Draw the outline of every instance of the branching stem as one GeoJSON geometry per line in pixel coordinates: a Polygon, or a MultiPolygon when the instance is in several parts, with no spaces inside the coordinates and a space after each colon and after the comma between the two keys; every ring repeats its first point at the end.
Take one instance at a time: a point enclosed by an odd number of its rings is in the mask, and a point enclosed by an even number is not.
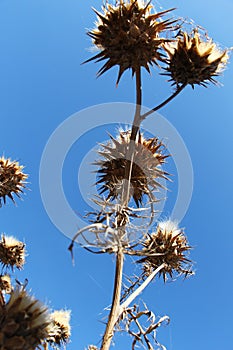
{"type": "MultiPolygon", "coordinates": [[[[107,324],[103,338],[100,350],[109,350],[114,332],[114,328],[121,314],[129,305],[146,287],[153,279],[159,271],[160,271],[164,268],[164,264],[162,264],[154,271],[147,278],[124,302],[120,305],[124,258],[124,253],[121,245],[119,245],[117,254],[116,255],[116,264],[114,288],[111,308],[107,324]]],[[[141,75],[141,69],[139,66],[136,72],[136,105],[134,118],[132,126],[129,147],[126,156],[127,161],[126,164],[121,200],[121,209],[128,205],[130,198],[130,181],[132,173],[133,163],[134,161],[135,145],[136,138],[139,131],[141,122],[149,115],[163,107],[180,93],[187,84],[184,84],[178,88],[170,97],[149,111],[142,115],[141,114],[142,98],[141,75]]]]}
{"type": "MultiPolygon", "coordinates": [[[[141,69],[139,66],[136,72],[136,106],[134,118],[131,133],[130,141],[128,150],[126,155],[126,159],[129,160],[126,164],[125,173],[125,180],[123,184],[122,194],[121,201],[121,206],[122,210],[126,205],[127,207],[130,197],[130,182],[132,171],[134,157],[135,143],[136,138],[140,127],[141,117],[140,119],[142,100],[141,77],[141,69]]],[[[124,254],[121,245],[119,245],[118,250],[116,257],[116,264],[115,279],[113,295],[111,310],[109,316],[108,321],[103,338],[100,350],[108,350],[111,344],[112,338],[114,334],[114,327],[118,319],[119,315],[120,303],[122,284],[123,268],[124,254]]]]}
{"type": "Polygon", "coordinates": [[[185,88],[187,84],[185,83],[183,84],[177,88],[175,92],[165,100],[161,103],[150,110],[142,115],[141,116],[141,121],[145,119],[151,114],[157,111],[163,107],[167,104],[173,99],[185,88]]]}
{"type": "Polygon", "coordinates": [[[120,316],[122,313],[133,301],[147,286],[153,279],[164,267],[164,263],[163,263],[146,278],[146,279],[133,293],[120,305],[118,317],[120,317],[120,316]]]}

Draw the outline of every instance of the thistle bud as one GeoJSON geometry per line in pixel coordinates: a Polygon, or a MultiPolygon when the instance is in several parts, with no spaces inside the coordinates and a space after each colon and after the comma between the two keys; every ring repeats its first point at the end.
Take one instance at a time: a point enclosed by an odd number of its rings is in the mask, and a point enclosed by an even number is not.
{"type": "Polygon", "coordinates": [[[15,194],[19,197],[25,187],[25,180],[27,179],[28,175],[24,174],[22,170],[23,170],[23,166],[20,166],[18,162],[14,161],[9,160],[11,159],[6,159],[2,156],[0,159],[0,207],[2,204],[2,199],[4,204],[6,203],[6,197],[9,197],[14,203],[15,201],[13,195],[14,194],[15,194]]]}
{"type": "MultiPolygon", "coordinates": [[[[143,196],[146,195],[152,200],[152,192],[162,187],[164,187],[157,181],[162,178],[166,179],[168,174],[162,170],[161,166],[165,161],[167,155],[164,155],[164,145],[156,138],[152,138],[148,139],[144,138],[140,133],[135,142],[135,149],[130,182],[130,196],[132,196],[137,206],[141,205],[143,196]]],[[[105,145],[102,143],[103,151],[99,151],[99,154],[104,158],[94,163],[100,167],[98,171],[99,179],[96,184],[101,184],[100,193],[108,192],[108,199],[114,200],[122,195],[123,181],[128,179],[125,178],[126,174],[125,169],[130,160],[126,159],[127,152],[130,142],[131,131],[127,131],[125,132],[120,132],[118,139],[111,137],[111,141],[105,145]]]]}
{"type": "Polygon", "coordinates": [[[2,291],[8,294],[10,294],[12,290],[11,281],[11,279],[9,275],[4,275],[0,276],[0,291],[2,291]]]}
{"type": "Polygon", "coordinates": [[[48,332],[47,343],[53,346],[53,347],[60,346],[67,343],[69,339],[71,334],[70,327],[70,311],[68,310],[57,310],[50,314],[51,321],[47,329],[48,332]]]}
{"type": "Polygon", "coordinates": [[[1,262],[3,266],[7,267],[22,269],[25,262],[25,245],[24,243],[19,241],[13,237],[11,236],[6,236],[3,234],[0,241],[0,264],[1,262]]]}
{"type": "Polygon", "coordinates": [[[171,77],[170,81],[177,85],[190,84],[194,89],[194,85],[201,85],[206,87],[209,82],[216,83],[218,82],[213,78],[217,76],[222,72],[226,65],[229,57],[228,56],[227,50],[220,50],[212,40],[208,38],[201,38],[201,37],[197,30],[194,30],[190,36],[185,32],[180,34],[176,42],[166,43],[163,46],[168,55],[168,66],[164,69],[168,72],[164,74],[171,77]]]}
{"type": "Polygon", "coordinates": [[[163,59],[162,55],[160,51],[161,44],[170,40],[159,36],[165,31],[171,28],[175,21],[167,20],[162,21],[161,17],[171,10],[164,11],[159,13],[151,13],[152,7],[150,3],[144,4],[144,2],[137,0],[129,0],[124,2],[120,2],[115,6],[108,4],[103,9],[103,14],[94,10],[98,18],[97,27],[87,34],[92,38],[94,43],[101,52],[85,62],[95,60],[98,62],[105,59],[107,60],[103,67],[99,70],[98,75],[102,74],[117,64],[119,67],[119,72],[117,80],[117,85],[125,70],[131,69],[133,74],[138,68],[143,67],[150,73],[150,65],[157,64],[157,61],[163,59]]]}
{"type": "Polygon", "coordinates": [[[1,307],[0,314],[0,349],[9,350],[29,350],[36,349],[41,344],[48,335],[46,328],[50,320],[46,307],[33,297],[28,294],[22,287],[18,287],[12,291],[9,301],[1,307]]]}
{"type": "Polygon", "coordinates": [[[185,254],[191,249],[184,234],[183,230],[179,229],[176,223],[169,221],[165,221],[158,224],[156,232],[147,235],[147,236],[142,244],[143,248],[141,252],[145,257],[136,262],[143,263],[144,275],[146,276],[150,275],[152,271],[156,269],[163,264],[165,265],[161,271],[160,269],[160,276],[162,273],[165,282],[167,273],[172,278],[174,272],[187,275],[192,273],[190,269],[190,265],[191,261],[187,258],[185,254]]]}

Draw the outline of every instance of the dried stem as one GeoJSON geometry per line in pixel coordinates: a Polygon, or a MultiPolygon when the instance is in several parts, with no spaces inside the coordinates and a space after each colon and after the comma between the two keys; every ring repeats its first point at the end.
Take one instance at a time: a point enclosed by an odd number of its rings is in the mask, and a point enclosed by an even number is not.
{"type": "Polygon", "coordinates": [[[156,339],[156,329],[161,326],[162,323],[166,321],[169,323],[170,320],[168,316],[164,316],[159,319],[155,324],[155,316],[152,312],[147,309],[143,311],[140,311],[134,304],[134,307],[126,310],[126,316],[125,314],[126,320],[126,325],[128,333],[134,338],[132,345],[132,350],[135,350],[137,347],[137,343],[143,344],[143,340],[146,344],[146,346],[148,350],[153,350],[154,348],[149,339],[149,336],[153,337],[152,338],[159,347],[165,349],[163,346],[160,345],[156,339]],[[142,316],[147,316],[147,321],[151,321],[149,326],[145,324],[145,326],[141,325],[140,320],[142,316]],[[131,323],[133,323],[137,326],[138,330],[138,332],[132,330],[131,332],[130,327],[131,323]]]}
{"type": "Polygon", "coordinates": [[[136,72],[136,106],[134,118],[132,126],[131,133],[130,141],[128,151],[126,155],[126,159],[130,161],[126,163],[125,174],[125,179],[123,184],[122,199],[122,205],[123,207],[127,206],[129,201],[130,183],[131,176],[134,156],[135,144],[136,137],[138,133],[140,127],[141,119],[140,112],[141,114],[142,97],[141,76],[141,71],[140,66],[136,72]]]}
{"type": "MultiPolygon", "coordinates": [[[[140,126],[141,119],[140,117],[142,101],[141,76],[141,69],[139,66],[136,72],[136,106],[134,118],[132,127],[131,132],[131,136],[128,151],[126,155],[126,159],[131,161],[126,163],[125,176],[125,180],[123,186],[121,201],[121,211],[126,205],[127,207],[130,197],[130,182],[131,176],[134,157],[135,143],[136,137],[138,133],[140,126]]],[[[101,347],[101,350],[108,350],[111,344],[112,338],[114,334],[114,327],[118,319],[119,315],[121,292],[122,284],[123,268],[124,254],[121,246],[119,246],[116,258],[116,267],[114,288],[112,304],[106,328],[101,347]]]]}
{"type": "Polygon", "coordinates": [[[164,267],[164,263],[163,263],[147,277],[147,278],[132,294],[120,305],[118,317],[120,317],[120,316],[122,313],[132,302],[147,286],[153,279],[164,267]]]}
{"type": "MultiPolygon", "coordinates": [[[[143,329],[137,318],[138,317],[133,317],[133,316],[131,313],[131,315],[133,318],[135,323],[137,326],[139,330],[141,336],[142,334],[143,336],[143,337],[146,343],[149,350],[153,350],[153,348],[143,329]]],[[[136,344],[137,343],[133,344],[136,345],[136,344]]]]}
{"type": "MultiPolygon", "coordinates": [[[[114,327],[119,318],[122,313],[129,305],[144,289],[152,280],[156,275],[160,271],[164,268],[164,264],[161,264],[120,306],[121,289],[122,285],[123,267],[124,255],[122,247],[119,244],[116,260],[116,267],[114,289],[111,309],[102,342],[100,350],[108,350],[111,344],[112,338],[114,334],[114,327]]],[[[125,158],[130,161],[126,163],[125,174],[125,178],[123,186],[121,201],[121,211],[126,205],[127,207],[130,197],[130,182],[134,158],[135,145],[135,141],[140,128],[141,122],[149,115],[163,107],[180,93],[187,84],[184,84],[178,88],[169,98],[146,113],[141,116],[142,95],[141,78],[141,70],[139,66],[136,72],[136,107],[135,112],[128,151],[125,158]]]]}
{"type": "Polygon", "coordinates": [[[0,308],[5,304],[4,297],[2,292],[0,289],[0,308]]]}
{"type": "Polygon", "coordinates": [[[115,281],[114,286],[113,297],[111,309],[108,321],[103,339],[101,347],[101,350],[105,350],[109,349],[113,335],[114,335],[114,327],[118,319],[119,311],[120,299],[121,295],[122,281],[123,268],[124,254],[121,247],[120,249],[119,247],[118,253],[117,251],[116,262],[115,281]]]}
{"type": "Polygon", "coordinates": [[[184,84],[183,84],[177,88],[175,92],[165,100],[161,103],[150,110],[142,115],[141,116],[141,121],[145,119],[146,119],[146,117],[162,108],[163,107],[167,104],[179,94],[187,85],[185,82],[184,84]]]}

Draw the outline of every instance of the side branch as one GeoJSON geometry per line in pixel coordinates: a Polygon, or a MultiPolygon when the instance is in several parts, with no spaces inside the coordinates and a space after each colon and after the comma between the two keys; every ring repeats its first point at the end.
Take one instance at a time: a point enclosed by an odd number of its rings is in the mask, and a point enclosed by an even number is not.
{"type": "Polygon", "coordinates": [[[165,100],[161,103],[150,110],[142,115],[141,116],[141,121],[145,119],[146,119],[146,117],[155,112],[163,107],[173,99],[185,88],[187,84],[185,83],[183,84],[177,88],[175,92],[165,100]]]}
{"type": "Polygon", "coordinates": [[[123,312],[132,302],[147,286],[159,272],[163,269],[165,264],[164,263],[162,264],[148,276],[146,280],[132,293],[120,306],[118,317],[118,319],[123,312]]]}

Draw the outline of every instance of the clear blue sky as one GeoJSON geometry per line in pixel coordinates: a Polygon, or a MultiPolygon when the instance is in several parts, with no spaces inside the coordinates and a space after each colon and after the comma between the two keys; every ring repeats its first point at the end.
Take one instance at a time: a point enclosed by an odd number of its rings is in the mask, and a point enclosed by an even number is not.
{"type": "MultiPolygon", "coordinates": [[[[42,152],[52,132],[69,116],[87,107],[108,102],[134,102],[134,85],[129,72],[124,75],[119,87],[115,88],[116,73],[115,69],[96,80],[97,64],[79,65],[92,55],[90,39],[85,34],[86,30],[92,28],[95,17],[90,6],[100,9],[101,1],[59,0],[0,0],[0,75],[1,153],[25,165],[25,172],[29,174],[29,190],[15,206],[10,202],[0,210],[1,232],[14,235],[27,243],[28,256],[24,271],[15,273],[18,279],[29,278],[29,286],[38,299],[46,302],[54,309],[65,307],[72,309],[72,341],[67,349],[80,350],[92,343],[97,345],[104,328],[100,321],[105,314],[102,310],[110,304],[114,270],[113,256],[93,255],[77,246],[75,250],[75,267],[72,266],[70,255],[67,249],[70,241],[51,222],[43,206],[39,188],[39,168],[42,152]]],[[[171,122],[183,138],[191,156],[194,172],[194,191],[190,207],[181,224],[185,227],[190,243],[195,248],[190,255],[195,262],[196,275],[185,281],[181,279],[164,285],[162,281],[155,282],[144,292],[144,298],[150,308],[158,315],[168,314],[171,318],[171,326],[160,328],[157,338],[170,350],[233,349],[232,319],[233,269],[233,244],[232,213],[233,197],[232,132],[233,128],[232,103],[233,70],[231,63],[220,80],[224,87],[197,88],[193,91],[189,87],[160,113],[171,122]]],[[[233,46],[233,0],[200,1],[190,2],[180,0],[174,1],[155,2],[158,10],[176,7],[177,16],[191,18],[198,24],[208,29],[208,34],[225,47],[233,46]]],[[[76,213],[84,214],[86,207],[80,197],[77,181],[77,171],[80,160],[99,139],[100,134],[98,130],[89,134],[89,141],[75,144],[67,156],[63,173],[64,187],[68,200],[76,213]]],[[[150,107],[169,95],[171,88],[154,70],[152,76],[143,75],[144,92],[143,105],[150,107]]],[[[129,348],[126,338],[118,335],[115,350],[129,348]]],[[[172,192],[168,194],[171,199],[176,195],[176,176],[170,186],[172,192]]],[[[128,261],[125,271],[132,269],[132,262],[128,261]]],[[[169,216],[169,206],[164,215],[169,216]]]]}

